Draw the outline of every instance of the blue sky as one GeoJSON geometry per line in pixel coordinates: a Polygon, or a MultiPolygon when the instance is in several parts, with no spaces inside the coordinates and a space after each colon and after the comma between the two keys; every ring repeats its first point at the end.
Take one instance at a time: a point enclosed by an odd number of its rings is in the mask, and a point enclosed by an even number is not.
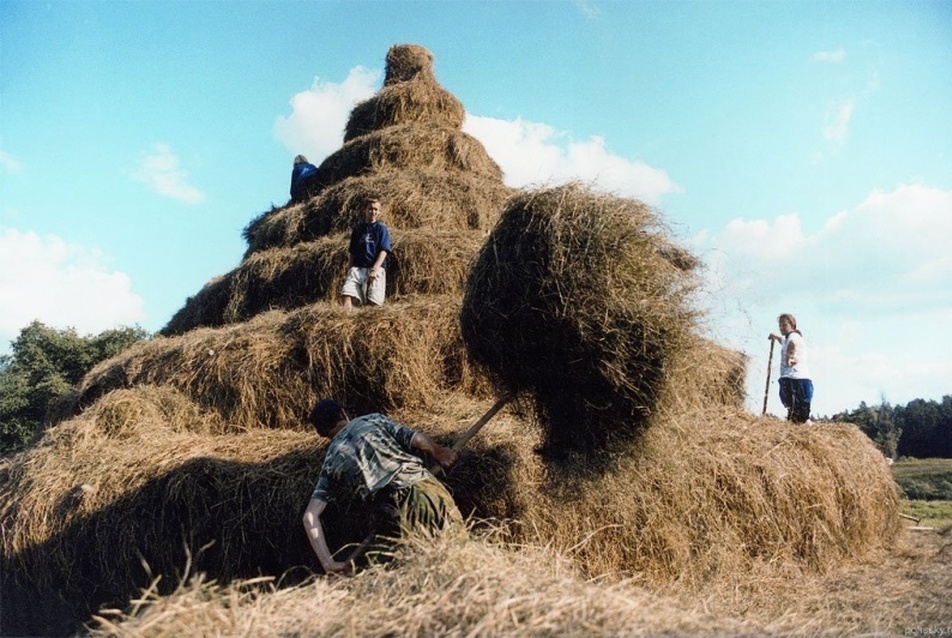
{"type": "MultiPolygon", "coordinates": [[[[816,390],[814,414],[829,414],[884,397],[893,404],[952,393],[952,351],[946,336],[952,317],[952,49],[952,2],[533,1],[527,2],[28,1],[0,1],[0,353],[33,318],[85,334],[132,323],[156,331],[207,281],[238,266],[245,246],[240,231],[256,215],[287,200],[291,159],[301,151],[316,162],[339,147],[350,107],[381,87],[386,49],[397,43],[419,43],[434,53],[437,78],[467,107],[466,130],[480,139],[514,186],[556,184],[577,178],[656,205],[679,239],[700,253],[708,267],[700,304],[709,311],[704,330],[716,340],[749,353],[750,408],[761,410],[770,333],[780,312],[793,312],[808,341],[816,390]]],[[[782,411],[773,387],[768,411],[782,411]]]]}

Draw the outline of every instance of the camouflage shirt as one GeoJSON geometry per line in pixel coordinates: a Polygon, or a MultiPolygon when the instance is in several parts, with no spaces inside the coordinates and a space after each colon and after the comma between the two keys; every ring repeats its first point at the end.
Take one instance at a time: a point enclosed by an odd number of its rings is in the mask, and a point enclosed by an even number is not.
{"type": "Polygon", "coordinates": [[[353,419],[337,434],[328,446],[320,474],[311,498],[330,502],[342,498],[348,499],[356,496],[362,500],[366,500],[380,489],[389,486],[396,488],[409,487],[431,475],[420,457],[412,453],[410,443],[414,434],[413,430],[379,413],[375,413],[353,419]]]}

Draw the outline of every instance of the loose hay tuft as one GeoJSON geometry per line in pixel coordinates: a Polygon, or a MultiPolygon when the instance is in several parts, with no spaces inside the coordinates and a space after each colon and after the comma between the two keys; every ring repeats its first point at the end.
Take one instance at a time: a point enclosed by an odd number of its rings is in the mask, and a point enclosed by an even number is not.
{"type": "Polygon", "coordinates": [[[695,318],[686,301],[695,283],[690,270],[683,270],[684,260],[671,261],[671,245],[656,214],[642,202],[596,193],[577,184],[527,193],[512,198],[472,267],[461,313],[462,333],[473,358],[493,371],[507,388],[533,393],[540,422],[546,430],[548,447],[553,454],[568,449],[593,451],[605,448],[609,442],[632,438],[654,413],[671,358],[688,343],[695,318]]]}

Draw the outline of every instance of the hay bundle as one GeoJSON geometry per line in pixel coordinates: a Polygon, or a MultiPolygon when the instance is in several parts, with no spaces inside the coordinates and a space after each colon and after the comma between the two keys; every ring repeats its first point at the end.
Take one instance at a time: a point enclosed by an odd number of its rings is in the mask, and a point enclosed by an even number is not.
{"type": "Polygon", "coordinates": [[[362,218],[365,199],[370,193],[382,197],[384,211],[382,219],[393,232],[396,240],[404,229],[488,231],[495,222],[506,200],[514,192],[500,182],[464,174],[420,169],[411,169],[403,171],[385,172],[347,178],[323,191],[308,202],[266,212],[251,222],[243,231],[248,247],[245,258],[258,251],[309,241],[334,233],[349,233],[354,223],[362,218]]]}
{"type": "Polygon", "coordinates": [[[150,406],[152,389],[137,389],[144,408],[130,411],[130,393],[122,395],[123,407],[105,407],[50,430],[40,446],[17,458],[9,468],[10,476],[0,484],[0,520],[5,531],[2,540],[5,633],[15,624],[16,600],[31,601],[24,609],[33,616],[42,607],[43,623],[59,616],[61,627],[47,626],[43,633],[74,633],[77,624],[104,603],[121,604],[159,574],[161,590],[170,591],[187,565],[225,580],[268,574],[279,575],[294,565],[310,565],[312,558],[299,521],[323,452],[314,434],[260,430],[239,436],[182,433],[182,421],[155,419],[157,412],[150,406]],[[101,419],[117,409],[125,412],[121,436],[109,436],[101,419]]]}
{"type": "Polygon", "coordinates": [[[86,407],[110,390],[144,384],[173,386],[205,409],[217,412],[233,432],[259,428],[303,428],[302,417],[316,398],[334,395],[357,411],[385,411],[433,407],[451,391],[463,391],[485,396],[487,389],[482,377],[471,371],[459,334],[457,300],[440,297],[406,299],[402,304],[349,313],[336,305],[316,304],[292,312],[272,311],[258,315],[248,322],[220,328],[200,328],[177,337],[156,338],[138,345],[94,368],[84,379],[77,405],[86,407]]]}
{"type": "Polygon", "coordinates": [[[548,450],[556,455],[567,450],[594,451],[604,449],[610,441],[629,440],[654,412],[672,356],[689,343],[695,318],[686,301],[695,279],[668,257],[671,244],[653,211],[638,201],[599,194],[577,185],[526,193],[512,198],[471,269],[461,315],[463,337],[473,358],[493,371],[507,388],[532,391],[540,421],[546,430],[548,450]]]}
{"type": "MultiPolygon", "coordinates": [[[[588,577],[637,575],[647,586],[660,587],[676,583],[698,592],[712,579],[739,578],[752,571],[783,573],[791,567],[822,573],[844,560],[892,543],[900,529],[896,489],[885,461],[860,431],[846,424],[807,428],[720,409],[683,414],[679,421],[668,419],[645,432],[631,455],[619,462],[615,472],[592,475],[587,464],[561,468],[548,466],[531,450],[540,437],[537,429],[511,413],[500,414],[467,449],[460,464],[447,479],[463,512],[510,519],[510,540],[545,545],[567,555],[588,577]]],[[[193,434],[205,414],[199,409],[166,411],[170,397],[145,387],[106,395],[98,407],[50,431],[41,446],[12,460],[0,485],[0,522],[3,526],[4,575],[37,592],[50,591],[97,603],[132,595],[145,579],[137,554],[173,583],[184,561],[184,544],[195,553],[195,568],[219,580],[262,573],[278,576],[296,565],[315,566],[299,521],[312,487],[326,442],[310,433],[255,431],[239,435],[193,434]],[[129,415],[119,432],[111,420],[118,409],[129,415]],[[129,409],[136,400],[155,403],[153,407],[129,409]],[[212,539],[216,542],[200,555],[197,550],[212,539]],[[192,420],[187,428],[170,418],[192,420]]],[[[452,399],[431,409],[407,410],[395,417],[434,434],[446,444],[487,406],[468,399],[452,399]]],[[[361,537],[360,521],[335,511],[326,527],[335,548],[361,537]]]]}
{"type": "Polygon", "coordinates": [[[429,82],[436,82],[432,67],[433,57],[432,53],[422,46],[409,44],[391,46],[386,56],[386,70],[384,86],[389,86],[403,82],[418,80],[429,82]]]}
{"type": "Polygon", "coordinates": [[[430,124],[438,124],[448,128],[461,129],[465,118],[465,111],[461,102],[454,96],[433,81],[416,79],[385,86],[373,97],[356,105],[353,109],[345,129],[344,139],[345,143],[360,136],[392,126],[422,122],[430,124]]]}
{"type": "MultiPolygon", "coordinates": [[[[217,326],[245,321],[261,313],[276,309],[294,309],[319,301],[335,302],[339,296],[348,265],[347,235],[339,234],[308,242],[256,252],[245,259],[238,268],[188,300],[163,329],[162,335],[173,336],[201,326],[217,326]]],[[[410,230],[395,236],[387,265],[388,304],[398,303],[402,297],[422,294],[431,295],[460,294],[465,284],[467,268],[481,244],[481,237],[470,232],[410,230]]]]}
{"type": "Polygon", "coordinates": [[[415,123],[389,127],[381,131],[375,131],[349,141],[340,149],[326,158],[320,165],[315,176],[315,182],[327,187],[349,177],[378,171],[399,170],[422,168],[439,171],[458,171],[489,179],[502,180],[502,171],[479,141],[460,130],[429,123],[415,123]]]}
{"type": "Polygon", "coordinates": [[[734,580],[754,570],[779,574],[793,568],[821,573],[847,560],[893,544],[901,530],[897,492],[888,465],[866,436],[854,426],[834,423],[805,429],[775,419],[757,418],[740,410],[718,407],[683,411],[648,428],[625,456],[617,460],[612,472],[600,472],[587,458],[575,457],[572,463],[552,465],[533,452],[542,434],[525,420],[503,413],[489,425],[448,478],[458,504],[479,516],[510,519],[511,541],[543,544],[568,553],[587,576],[637,575],[654,588],[678,583],[696,592],[712,579],[734,580]]]}
{"type": "Polygon", "coordinates": [[[386,172],[346,179],[327,189],[307,207],[301,231],[304,238],[335,232],[348,232],[361,217],[364,198],[371,193],[379,195],[384,203],[384,222],[398,232],[410,229],[488,231],[495,222],[504,203],[512,191],[499,181],[466,174],[422,169],[410,169],[397,172],[386,172]]]}
{"type": "Polygon", "coordinates": [[[657,585],[678,581],[699,589],[710,578],[738,577],[756,568],[782,570],[794,564],[820,573],[843,561],[892,544],[900,530],[897,491],[887,464],[866,436],[853,426],[833,424],[808,429],[727,409],[685,412],[676,420],[671,418],[646,430],[632,454],[619,461],[615,472],[592,475],[590,466],[576,466],[549,474],[549,482],[523,513],[522,521],[526,536],[572,550],[578,563],[590,574],[638,572],[657,585]]]}

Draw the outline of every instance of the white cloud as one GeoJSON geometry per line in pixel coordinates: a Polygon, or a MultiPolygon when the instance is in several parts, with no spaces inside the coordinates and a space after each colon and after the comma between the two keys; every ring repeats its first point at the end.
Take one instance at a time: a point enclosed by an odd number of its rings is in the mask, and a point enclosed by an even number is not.
{"type": "Polygon", "coordinates": [[[828,115],[826,124],[823,130],[823,138],[837,147],[843,146],[849,134],[849,128],[855,107],[855,99],[851,98],[837,103],[832,106],[828,115]]]}
{"type": "Polygon", "coordinates": [[[549,125],[519,119],[512,121],[468,114],[463,129],[479,140],[504,171],[507,184],[516,187],[562,183],[577,180],[593,183],[600,188],[625,196],[637,197],[651,204],[657,204],[662,196],[680,189],[663,170],[611,153],[598,135],[581,142],[570,140],[567,134],[558,132],[549,125]]]}
{"type": "Polygon", "coordinates": [[[842,48],[837,48],[839,49],[815,52],[812,57],[814,61],[836,63],[842,62],[846,56],[846,51],[842,48]]]}
{"type": "Polygon", "coordinates": [[[5,350],[11,340],[15,339],[21,329],[34,320],[59,328],[73,327],[82,334],[96,333],[122,325],[131,325],[143,320],[143,300],[132,291],[129,276],[109,270],[99,252],[74,244],[69,244],[54,236],[41,237],[34,233],[0,228],[0,309],[0,351],[5,350]]]}
{"type": "Polygon", "coordinates": [[[142,153],[137,163],[137,168],[131,172],[131,176],[137,181],[144,183],[152,190],[164,196],[190,204],[198,204],[205,200],[205,194],[189,183],[187,172],[181,166],[178,158],[166,143],[159,142],[153,144],[148,152],[142,153]]]}
{"type": "MultiPolygon", "coordinates": [[[[503,170],[507,184],[516,187],[560,183],[577,180],[593,183],[600,188],[622,195],[640,198],[651,204],[657,204],[662,195],[680,189],[664,171],[610,152],[601,137],[595,136],[580,142],[571,140],[568,134],[557,131],[549,125],[519,119],[512,121],[467,114],[463,130],[477,138],[503,170]]],[[[305,155],[316,164],[340,148],[346,123],[354,104],[373,96],[381,75],[356,66],[343,83],[338,84],[316,80],[310,90],[295,95],[291,100],[292,112],[288,117],[278,117],[275,134],[292,153],[305,155]]]]}
{"type": "MultiPolygon", "coordinates": [[[[917,397],[937,399],[952,392],[952,360],[938,343],[952,318],[952,260],[947,256],[952,240],[952,191],[908,183],[890,191],[874,191],[853,208],[835,214],[814,234],[803,233],[798,214],[786,214],[771,220],[734,220],[721,230],[699,234],[691,242],[707,258],[707,296],[701,300],[711,308],[712,325],[718,325],[718,339],[746,351],[752,358],[749,370],[748,395],[762,402],[767,354],[766,333],[776,330],[775,317],[781,312],[796,313],[811,345],[811,365],[818,391],[815,405],[820,416],[855,407],[860,401],[877,402],[882,392],[890,401],[903,403],[917,397]]],[[[771,393],[772,411],[780,411],[779,403],[771,393]]]]}
{"type": "Polygon", "coordinates": [[[312,163],[318,164],[329,155],[339,149],[343,141],[343,133],[351,111],[356,104],[371,97],[377,89],[381,76],[380,71],[370,71],[358,66],[352,69],[343,83],[323,82],[316,78],[311,88],[294,96],[291,100],[292,113],[287,117],[278,117],[276,124],[276,136],[293,154],[305,154],[312,163]]]}

